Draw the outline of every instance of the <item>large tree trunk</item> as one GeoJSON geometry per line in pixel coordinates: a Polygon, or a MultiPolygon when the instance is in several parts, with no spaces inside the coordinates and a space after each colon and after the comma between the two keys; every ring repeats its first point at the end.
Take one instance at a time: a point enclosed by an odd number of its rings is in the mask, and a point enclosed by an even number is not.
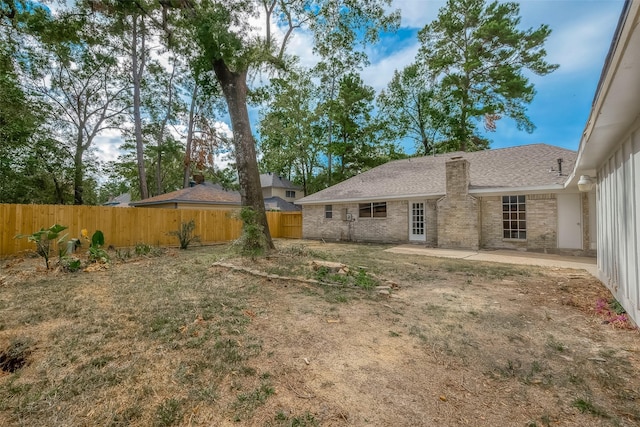
{"type": "Polygon", "coordinates": [[[183,182],[183,187],[188,188],[190,184],[191,166],[191,154],[192,148],[194,127],[195,115],[196,101],[198,89],[198,85],[199,84],[195,83],[193,91],[191,98],[191,102],[189,114],[188,130],[187,135],[185,151],[184,167],[183,182]]]}
{"type": "Polygon", "coordinates": [[[83,156],[84,148],[83,150],[82,131],[80,127],[76,143],[76,149],[74,157],[74,205],[83,205],[83,161],[83,156]]]}
{"type": "Polygon", "coordinates": [[[138,57],[138,21],[139,17],[133,14],[132,21],[132,39],[131,50],[132,68],[134,115],[134,129],[136,144],[136,154],[140,195],[141,199],[145,199],[149,197],[144,159],[144,149],[142,133],[141,110],[141,82],[145,64],[145,41],[144,28],[142,28],[143,32],[140,38],[142,42],[141,51],[141,58],[138,57]]]}
{"type": "Polygon", "coordinates": [[[247,97],[246,71],[234,72],[230,71],[223,60],[215,60],[212,65],[217,78],[221,85],[230,114],[236,158],[236,164],[240,187],[242,205],[252,208],[257,214],[258,221],[263,227],[266,240],[269,249],[275,248],[269,231],[260,181],[256,156],[255,141],[252,135],[247,106],[247,97]]]}

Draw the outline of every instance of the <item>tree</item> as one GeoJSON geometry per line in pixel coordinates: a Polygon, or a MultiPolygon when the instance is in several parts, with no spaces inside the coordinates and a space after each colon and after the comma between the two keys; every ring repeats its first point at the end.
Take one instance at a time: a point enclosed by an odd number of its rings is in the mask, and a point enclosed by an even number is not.
{"type": "Polygon", "coordinates": [[[415,141],[416,152],[420,152],[424,155],[434,154],[442,150],[443,143],[448,140],[450,132],[450,118],[452,111],[450,100],[440,89],[433,78],[429,78],[428,71],[423,70],[416,64],[412,64],[399,71],[395,71],[391,81],[378,97],[379,116],[396,139],[411,138],[415,141]]]}
{"type": "Polygon", "coordinates": [[[90,45],[84,48],[76,46],[64,53],[53,51],[50,68],[40,75],[40,81],[33,89],[51,103],[61,125],[59,137],[63,140],[63,145],[69,146],[69,151],[73,158],[74,170],[74,204],[80,205],[84,203],[83,194],[83,184],[85,177],[85,155],[98,135],[104,130],[118,126],[124,110],[124,88],[114,82],[114,77],[117,73],[117,62],[112,54],[90,45]]]}
{"type": "Polygon", "coordinates": [[[359,75],[352,73],[342,77],[338,85],[338,91],[336,99],[330,102],[329,115],[334,125],[332,129],[334,137],[329,151],[335,155],[339,163],[334,171],[330,172],[336,175],[336,181],[340,182],[369,168],[375,164],[375,148],[377,142],[374,137],[372,117],[374,94],[373,88],[365,85],[359,75]]]}
{"type": "Polygon", "coordinates": [[[84,188],[93,189],[94,183],[87,175],[87,155],[95,136],[119,115],[112,108],[119,93],[111,84],[113,64],[111,52],[105,54],[104,37],[95,37],[102,27],[99,22],[91,21],[88,16],[61,8],[56,15],[40,4],[26,1],[1,1],[0,6],[0,48],[2,59],[2,83],[3,103],[1,116],[6,113],[8,120],[0,132],[4,140],[0,155],[3,183],[8,177],[12,184],[7,192],[3,191],[3,200],[48,203],[84,203],[84,188]],[[69,199],[69,176],[73,177],[73,198],[69,199]]]}
{"type": "Polygon", "coordinates": [[[177,1],[164,1],[165,8],[178,7],[182,13],[182,28],[186,28],[199,45],[198,65],[213,71],[224,95],[231,121],[242,204],[252,208],[257,214],[255,218],[263,229],[267,248],[274,248],[269,232],[259,178],[255,142],[251,129],[247,106],[248,85],[247,80],[250,71],[256,71],[266,66],[285,67],[285,48],[294,30],[306,27],[312,31],[317,42],[330,33],[345,35],[345,40],[354,37],[364,42],[375,41],[378,32],[392,28],[397,23],[397,15],[386,15],[385,6],[390,5],[390,0],[372,0],[365,3],[355,0],[294,0],[290,1],[272,0],[253,1],[233,0],[222,2],[204,1],[203,2],[177,1]],[[251,19],[262,14],[264,24],[259,28],[250,26],[251,19]],[[322,25],[328,22],[327,17],[335,15],[337,11],[340,18],[328,27],[322,25]]]}
{"type": "Polygon", "coordinates": [[[157,61],[150,61],[148,67],[148,76],[143,87],[142,96],[142,105],[147,113],[147,122],[143,128],[147,141],[155,143],[151,149],[154,154],[154,169],[155,195],[164,194],[168,188],[175,191],[173,180],[170,182],[165,180],[169,168],[164,166],[176,160],[175,155],[182,155],[182,149],[172,136],[169,127],[178,123],[178,115],[185,107],[178,94],[177,79],[180,73],[178,58],[172,57],[169,65],[171,70],[167,70],[157,61]]]}
{"type": "Polygon", "coordinates": [[[499,3],[495,1],[487,5],[484,0],[448,0],[447,5],[440,10],[437,19],[423,28],[419,33],[420,42],[419,61],[437,78],[442,89],[453,101],[452,149],[475,150],[486,148],[488,141],[478,135],[477,122],[484,120],[487,130],[495,129],[495,123],[502,115],[514,119],[519,129],[532,133],[534,126],[526,114],[526,107],[532,100],[535,94],[534,86],[524,74],[525,69],[542,76],[555,70],[558,66],[546,62],[544,44],[551,31],[546,24],[534,29],[520,30],[519,4],[515,3],[499,3]]]}
{"type": "Polygon", "coordinates": [[[321,134],[318,130],[318,117],[316,113],[318,88],[312,81],[310,73],[304,70],[292,70],[281,78],[272,79],[269,89],[269,100],[266,110],[262,113],[259,125],[260,143],[260,148],[263,155],[261,160],[262,168],[265,172],[272,172],[293,179],[302,185],[304,194],[309,194],[308,185],[319,165],[319,154],[323,148],[321,134]]]}

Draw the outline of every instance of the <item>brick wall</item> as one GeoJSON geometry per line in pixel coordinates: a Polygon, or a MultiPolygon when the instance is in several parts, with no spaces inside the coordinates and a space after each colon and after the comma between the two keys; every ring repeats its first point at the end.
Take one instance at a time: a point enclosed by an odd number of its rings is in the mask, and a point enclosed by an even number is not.
{"type": "Polygon", "coordinates": [[[492,196],[482,197],[481,202],[482,234],[481,247],[488,248],[527,249],[534,250],[555,249],[557,245],[557,203],[555,194],[531,194],[526,196],[527,239],[523,241],[503,238],[502,211],[502,196],[492,196]]]}
{"type": "Polygon", "coordinates": [[[431,199],[426,201],[425,205],[426,239],[426,245],[432,247],[436,247],[438,243],[438,234],[437,229],[438,225],[437,220],[437,200],[431,199]]]}
{"type": "Polygon", "coordinates": [[[468,194],[469,180],[469,162],[461,158],[454,158],[446,163],[446,184],[447,194],[437,201],[437,227],[438,231],[437,246],[444,248],[478,249],[480,244],[479,203],[478,199],[468,194]]]}
{"type": "Polygon", "coordinates": [[[408,201],[392,201],[387,203],[387,218],[358,218],[359,204],[355,203],[343,204],[332,204],[333,216],[330,220],[325,218],[325,205],[303,205],[303,239],[320,239],[338,241],[402,242],[408,241],[408,201]],[[353,221],[346,221],[346,213],[352,214],[353,221]]]}

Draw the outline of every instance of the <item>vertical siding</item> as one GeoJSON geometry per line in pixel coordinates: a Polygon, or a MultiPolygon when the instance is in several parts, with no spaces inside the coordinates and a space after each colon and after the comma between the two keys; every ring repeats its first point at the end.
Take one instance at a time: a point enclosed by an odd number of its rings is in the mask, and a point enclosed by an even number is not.
{"type": "MultiPolygon", "coordinates": [[[[181,223],[194,220],[196,225],[195,233],[200,236],[202,243],[230,241],[240,236],[242,226],[231,210],[194,209],[121,208],[96,206],[36,205],[22,205],[0,204],[0,256],[13,254],[34,249],[34,244],[25,239],[14,239],[17,234],[29,234],[57,223],[69,227],[65,231],[70,238],[79,237],[82,229],[87,229],[90,234],[99,229],[105,234],[105,244],[117,247],[129,247],[141,243],[151,244],[157,246],[177,246],[177,239],[167,233],[179,229],[181,223]]],[[[268,212],[267,217],[272,237],[300,238],[302,234],[302,212],[268,212]]]]}
{"type": "Polygon", "coordinates": [[[637,324],[640,323],[640,243],[638,217],[640,210],[640,132],[636,129],[598,170],[597,209],[599,217],[597,238],[599,276],[637,324]]]}

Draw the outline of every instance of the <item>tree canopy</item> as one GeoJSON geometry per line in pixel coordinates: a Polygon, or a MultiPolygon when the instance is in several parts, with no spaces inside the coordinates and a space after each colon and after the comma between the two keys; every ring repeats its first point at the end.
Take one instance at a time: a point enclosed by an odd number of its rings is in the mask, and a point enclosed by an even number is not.
{"type": "Polygon", "coordinates": [[[488,142],[478,134],[478,123],[484,122],[488,131],[492,130],[497,122],[503,115],[514,119],[519,129],[531,132],[535,127],[526,114],[526,107],[533,99],[536,90],[524,71],[543,76],[555,70],[559,66],[546,62],[544,44],[551,31],[546,24],[534,29],[520,30],[519,4],[513,2],[501,3],[495,1],[488,4],[483,0],[448,0],[446,6],[440,9],[437,19],[423,28],[419,33],[420,47],[418,62],[426,73],[431,73],[437,78],[442,89],[453,101],[451,132],[452,149],[459,149],[463,151],[487,148],[488,142]]]}

